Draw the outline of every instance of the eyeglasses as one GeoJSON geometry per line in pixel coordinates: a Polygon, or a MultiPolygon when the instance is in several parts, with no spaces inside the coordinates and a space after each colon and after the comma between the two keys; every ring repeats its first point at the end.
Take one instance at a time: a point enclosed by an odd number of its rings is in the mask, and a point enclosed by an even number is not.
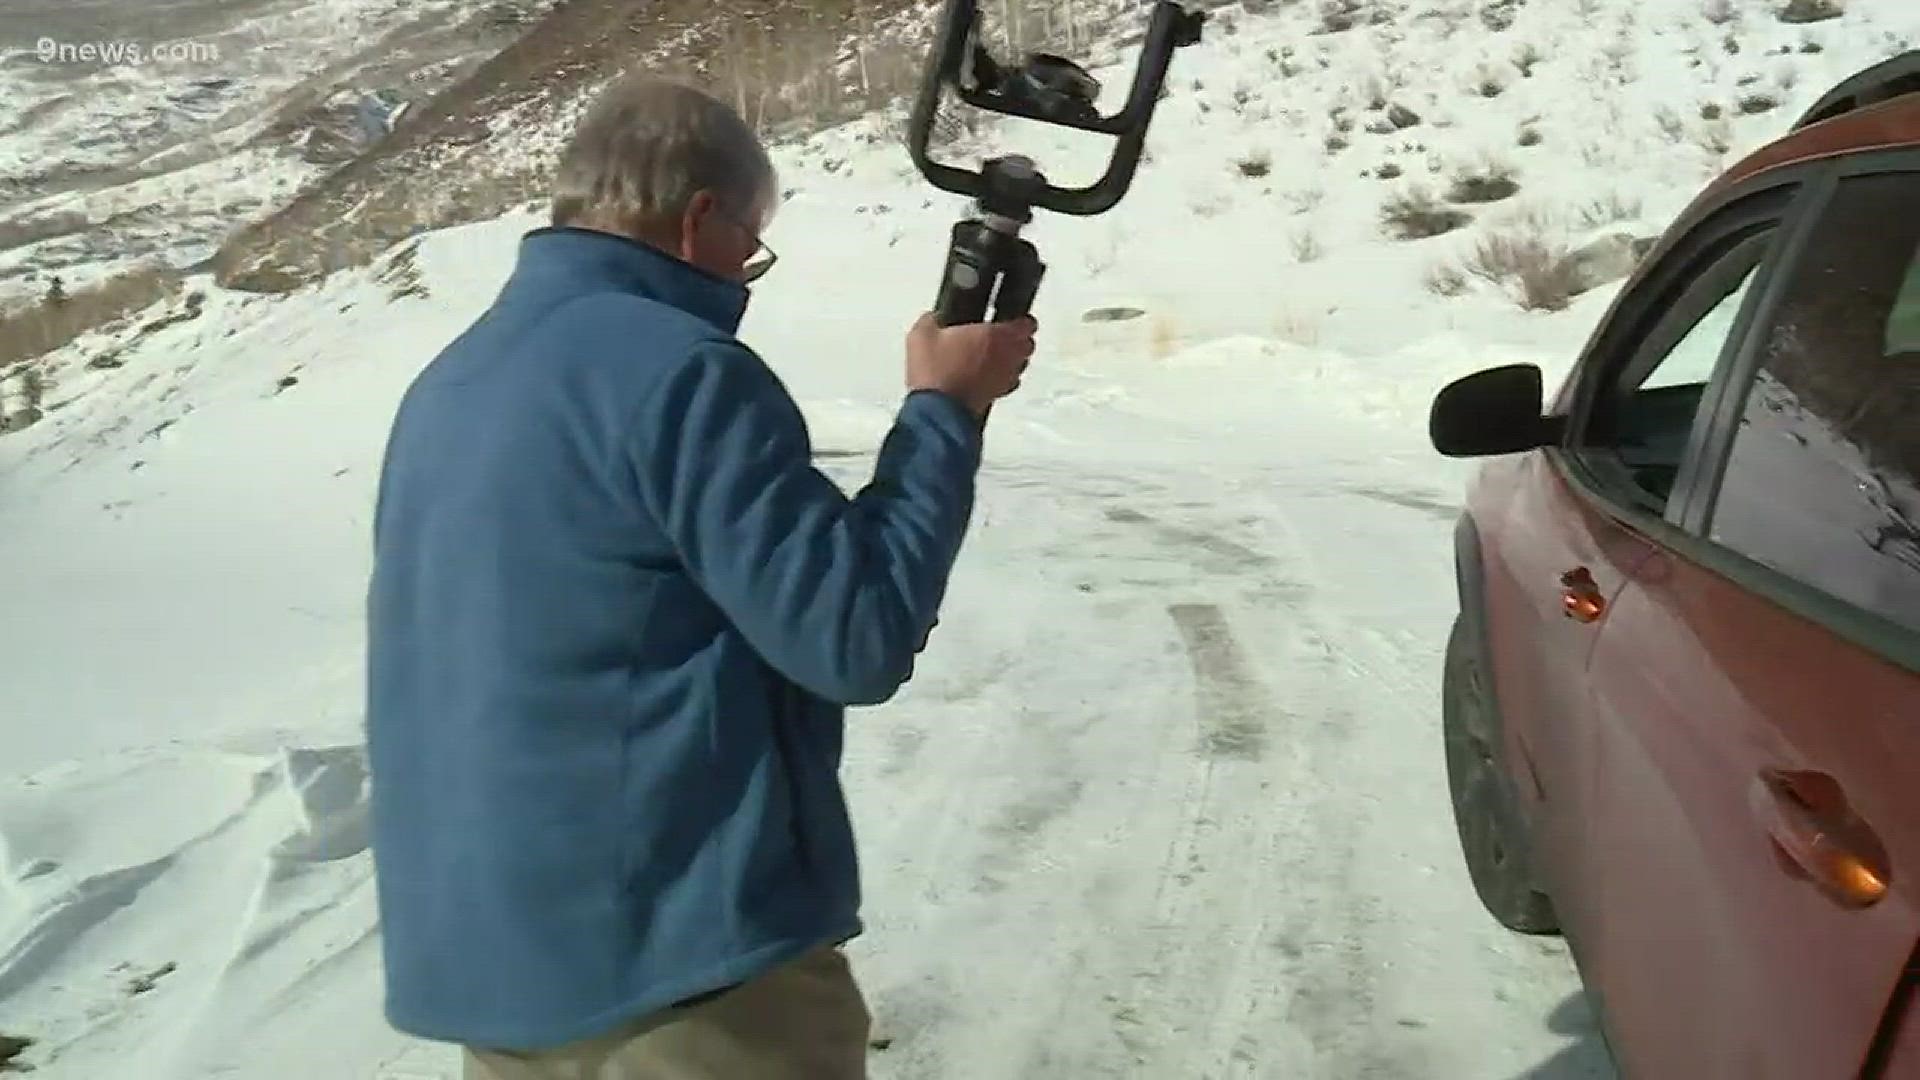
{"type": "Polygon", "coordinates": [[[756,252],[743,264],[742,274],[744,283],[753,283],[770,271],[778,259],[777,255],[764,241],[756,237],[758,245],[756,252]]]}
{"type": "Polygon", "coordinates": [[[756,243],[756,250],[744,263],[741,271],[743,283],[750,284],[756,281],[769,272],[778,260],[778,255],[765,242],[753,228],[722,208],[719,213],[754,239],[756,243]]]}

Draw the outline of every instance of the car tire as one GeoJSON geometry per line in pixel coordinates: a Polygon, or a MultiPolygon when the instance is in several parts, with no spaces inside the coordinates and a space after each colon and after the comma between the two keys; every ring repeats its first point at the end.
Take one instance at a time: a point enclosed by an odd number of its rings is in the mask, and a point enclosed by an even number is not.
{"type": "Polygon", "coordinates": [[[1555,934],[1559,927],[1550,897],[1537,887],[1526,829],[1508,776],[1500,760],[1501,722],[1481,660],[1478,636],[1465,616],[1455,620],[1447,646],[1443,679],[1443,735],[1452,808],[1462,853],[1475,891],[1488,912],[1507,929],[1530,934],[1555,934]]]}

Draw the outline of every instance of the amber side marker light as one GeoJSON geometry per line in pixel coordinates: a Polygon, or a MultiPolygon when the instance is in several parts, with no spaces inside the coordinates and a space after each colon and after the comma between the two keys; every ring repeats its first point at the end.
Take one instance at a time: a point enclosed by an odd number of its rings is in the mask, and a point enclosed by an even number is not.
{"type": "Polygon", "coordinates": [[[1583,623],[1597,622],[1605,611],[1606,603],[1589,571],[1583,567],[1565,572],[1561,577],[1563,612],[1567,617],[1583,623]]]}

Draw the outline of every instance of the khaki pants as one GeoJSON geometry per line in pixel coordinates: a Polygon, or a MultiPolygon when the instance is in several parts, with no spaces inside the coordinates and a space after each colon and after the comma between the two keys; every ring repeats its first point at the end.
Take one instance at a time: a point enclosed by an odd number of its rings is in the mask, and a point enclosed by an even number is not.
{"type": "Polygon", "coordinates": [[[548,1050],[526,1052],[467,1049],[464,1059],[464,1080],[864,1080],[871,1017],[844,953],[838,947],[823,947],[714,997],[637,1020],[604,1036],[548,1050]]]}

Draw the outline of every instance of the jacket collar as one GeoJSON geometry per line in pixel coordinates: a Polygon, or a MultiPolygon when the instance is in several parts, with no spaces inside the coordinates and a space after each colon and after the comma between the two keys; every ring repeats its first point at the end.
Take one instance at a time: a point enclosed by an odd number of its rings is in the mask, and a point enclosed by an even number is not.
{"type": "Polygon", "coordinates": [[[646,297],[702,319],[731,334],[737,332],[747,306],[748,290],[744,285],[712,274],[639,241],[595,230],[567,226],[538,228],[523,235],[510,290],[536,285],[543,290],[558,287],[565,291],[611,290],[646,297]]]}

